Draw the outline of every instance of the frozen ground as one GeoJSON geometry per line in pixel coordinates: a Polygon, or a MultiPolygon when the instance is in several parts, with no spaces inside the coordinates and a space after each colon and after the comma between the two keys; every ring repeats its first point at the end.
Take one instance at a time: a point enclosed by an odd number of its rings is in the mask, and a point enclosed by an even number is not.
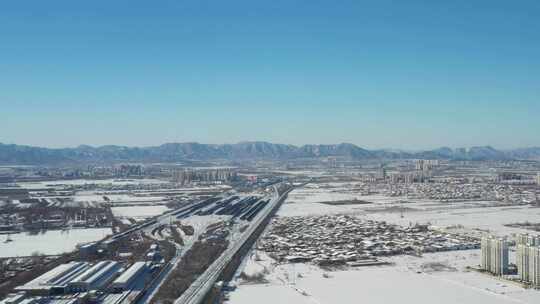
{"type": "Polygon", "coordinates": [[[392,258],[396,265],[363,267],[337,271],[325,271],[316,266],[305,264],[285,264],[277,265],[269,258],[263,254],[259,254],[259,262],[252,257],[246,264],[244,271],[249,274],[266,273],[264,276],[266,283],[253,284],[240,281],[237,290],[229,294],[230,298],[229,303],[235,304],[260,303],[293,303],[297,304],[328,303],[352,304],[357,303],[383,304],[396,302],[403,303],[428,304],[434,303],[449,304],[459,303],[463,304],[494,303],[538,303],[540,299],[540,291],[528,290],[516,285],[473,271],[465,270],[466,265],[475,265],[479,258],[479,250],[430,254],[420,258],[408,256],[392,258]],[[430,265],[443,265],[443,270],[435,269],[430,265]]]}
{"type": "Polygon", "coordinates": [[[380,196],[363,196],[358,192],[350,191],[355,185],[350,183],[343,183],[339,184],[333,183],[325,184],[309,184],[304,187],[295,189],[289,194],[286,202],[279,210],[278,215],[286,216],[317,215],[323,214],[348,212],[360,209],[360,205],[347,205],[335,206],[319,203],[322,202],[352,200],[356,199],[370,201],[374,199],[384,199],[380,196]]]}
{"type": "Polygon", "coordinates": [[[111,228],[95,228],[91,229],[52,230],[37,234],[21,233],[11,235],[12,242],[5,242],[7,235],[2,235],[0,241],[0,257],[29,256],[36,252],[47,255],[54,255],[69,252],[75,249],[77,244],[86,243],[99,240],[112,233],[111,228]]]}

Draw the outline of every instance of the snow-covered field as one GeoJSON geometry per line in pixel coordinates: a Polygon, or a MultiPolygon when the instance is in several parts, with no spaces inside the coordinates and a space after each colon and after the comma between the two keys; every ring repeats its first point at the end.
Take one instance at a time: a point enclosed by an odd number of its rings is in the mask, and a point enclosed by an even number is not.
{"type": "Polygon", "coordinates": [[[313,215],[330,214],[350,212],[355,210],[359,210],[362,205],[344,205],[336,206],[319,203],[321,202],[338,201],[359,199],[360,200],[369,200],[377,196],[371,197],[363,196],[357,192],[350,191],[352,184],[348,183],[338,184],[332,183],[330,184],[308,184],[307,186],[293,190],[288,196],[288,199],[278,212],[278,216],[292,216],[313,215]],[[332,186],[330,188],[324,186],[332,186]]]}
{"type": "Polygon", "coordinates": [[[252,256],[245,265],[244,272],[253,275],[263,272],[266,283],[243,283],[240,279],[237,290],[229,294],[230,299],[228,303],[236,304],[259,303],[331,304],[335,303],[346,304],[360,303],[383,304],[396,302],[422,304],[439,303],[443,304],[514,303],[538,303],[540,299],[540,291],[527,290],[517,285],[473,271],[464,268],[468,265],[476,265],[479,259],[479,250],[428,254],[421,258],[409,256],[395,257],[391,259],[396,265],[353,268],[341,271],[325,271],[316,266],[305,264],[285,264],[277,265],[264,254],[259,254],[259,262],[252,256]],[[443,270],[432,270],[430,263],[444,264],[443,270]]]}
{"type": "Polygon", "coordinates": [[[54,255],[72,251],[75,249],[77,244],[86,243],[99,240],[112,233],[111,228],[95,228],[91,229],[52,230],[37,234],[21,233],[11,235],[12,242],[5,242],[7,235],[2,235],[0,241],[0,257],[29,256],[36,252],[47,255],[54,255]]]}

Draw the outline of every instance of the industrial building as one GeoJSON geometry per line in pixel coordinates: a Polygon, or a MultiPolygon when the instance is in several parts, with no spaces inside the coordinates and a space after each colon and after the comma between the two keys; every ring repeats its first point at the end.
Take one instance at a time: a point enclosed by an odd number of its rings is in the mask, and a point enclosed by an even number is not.
{"type": "Polygon", "coordinates": [[[74,292],[80,292],[98,289],[101,289],[115,278],[121,266],[120,263],[113,261],[102,261],[95,264],[95,265],[88,269],[70,282],[68,286],[69,289],[74,292]]]}
{"type": "Polygon", "coordinates": [[[39,295],[47,295],[64,293],[66,288],[71,281],[85,271],[91,266],[86,262],[72,262],[60,265],[44,274],[29,282],[14,289],[17,291],[24,291],[30,294],[39,295]]]}
{"type": "Polygon", "coordinates": [[[87,302],[88,295],[86,294],[65,295],[61,296],[46,296],[26,297],[22,292],[17,294],[12,294],[7,296],[4,300],[0,301],[0,304],[81,304],[87,302]]]}
{"type": "Polygon", "coordinates": [[[111,288],[116,291],[124,291],[145,271],[147,267],[145,262],[136,262],[124,272],[112,283],[111,288]]]}
{"type": "MultiPolygon", "coordinates": [[[[127,304],[135,302],[142,293],[146,282],[146,277],[149,273],[147,263],[143,261],[135,262],[121,274],[120,269],[126,265],[115,261],[106,260],[95,263],[83,262],[71,262],[62,264],[29,282],[14,289],[15,293],[9,294],[0,304],[81,304],[90,302],[95,303],[118,304],[127,304]]],[[[152,247],[157,250],[157,246],[152,247]]]]}
{"type": "Polygon", "coordinates": [[[71,262],[60,265],[26,284],[15,288],[16,291],[22,291],[32,295],[55,295],[59,294],[83,292],[93,290],[101,289],[110,283],[116,277],[121,266],[120,263],[112,261],[102,261],[92,265],[87,262],[71,262]]]}
{"type": "Polygon", "coordinates": [[[503,275],[508,273],[509,258],[508,251],[509,253],[507,240],[503,239],[495,238],[490,236],[486,236],[481,239],[481,258],[482,256],[481,265],[482,269],[496,275],[503,275]]]}

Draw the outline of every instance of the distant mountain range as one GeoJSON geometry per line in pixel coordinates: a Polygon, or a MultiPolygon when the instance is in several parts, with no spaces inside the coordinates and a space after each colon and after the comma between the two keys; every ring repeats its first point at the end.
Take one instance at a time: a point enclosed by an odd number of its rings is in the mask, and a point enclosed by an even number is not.
{"type": "Polygon", "coordinates": [[[430,159],[473,160],[540,160],[540,147],[515,149],[511,150],[498,150],[489,146],[453,149],[444,147],[438,149],[419,152],[409,152],[393,150],[367,150],[352,144],[345,143],[333,145],[311,145],[297,146],[264,142],[242,142],[235,144],[231,144],[167,143],[159,146],[149,147],[102,146],[94,147],[84,145],[74,148],[60,148],[56,149],[17,145],[0,144],[0,164],[7,165],[46,165],[76,163],[131,162],[176,162],[190,160],[197,160],[204,161],[221,159],[234,161],[262,159],[275,160],[284,160],[334,157],[354,160],[381,159],[414,159],[419,158],[430,159]]]}

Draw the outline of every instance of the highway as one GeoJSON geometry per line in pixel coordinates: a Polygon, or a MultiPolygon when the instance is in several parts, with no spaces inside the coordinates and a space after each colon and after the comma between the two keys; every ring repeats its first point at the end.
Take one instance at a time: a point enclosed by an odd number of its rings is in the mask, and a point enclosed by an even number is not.
{"type": "Polygon", "coordinates": [[[270,202],[254,220],[253,222],[241,237],[218,258],[207,269],[175,302],[175,304],[200,304],[204,298],[212,288],[225,268],[244,244],[250,238],[260,225],[264,223],[267,218],[275,213],[287,196],[287,194],[295,188],[291,187],[281,194],[280,195],[277,187],[274,187],[274,194],[270,202]]]}

